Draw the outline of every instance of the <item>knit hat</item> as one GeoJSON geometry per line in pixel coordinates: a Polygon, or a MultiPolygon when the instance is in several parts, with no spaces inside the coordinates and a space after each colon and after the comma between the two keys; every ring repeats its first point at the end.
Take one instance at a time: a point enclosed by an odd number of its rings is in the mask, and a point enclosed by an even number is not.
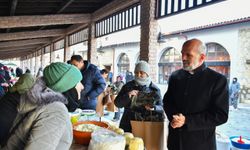
{"type": "Polygon", "coordinates": [[[23,74],[23,70],[22,69],[18,67],[17,69],[16,67],[16,76],[19,77],[23,74]]]}
{"type": "Polygon", "coordinates": [[[57,63],[52,63],[44,69],[43,73],[45,80],[47,86],[53,90],[61,93],[66,91],[74,87],[78,82],[82,80],[82,76],[80,71],[75,66],[68,64],[60,62],[55,62],[57,63]]]}
{"type": "Polygon", "coordinates": [[[149,64],[145,61],[140,61],[136,64],[134,72],[142,71],[146,73],[148,74],[146,75],[149,75],[150,69],[149,68],[149,64]]]}

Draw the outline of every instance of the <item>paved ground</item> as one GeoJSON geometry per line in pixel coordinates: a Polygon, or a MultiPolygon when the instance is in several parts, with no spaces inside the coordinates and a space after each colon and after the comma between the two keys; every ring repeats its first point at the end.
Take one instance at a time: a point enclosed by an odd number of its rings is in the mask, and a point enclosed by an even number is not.
{"type": "Polygon", "coordinates": [[[238,109],[236,110],[230,107],[229,116],[228,122],[227,123],[222,125],[217,128],[217,130],[219,133],[223,133],[225,135],[229,137],[232,136],[239,136],[239,135],[250,138],[250,105],[244,104],[240,104],[238,109]]]}

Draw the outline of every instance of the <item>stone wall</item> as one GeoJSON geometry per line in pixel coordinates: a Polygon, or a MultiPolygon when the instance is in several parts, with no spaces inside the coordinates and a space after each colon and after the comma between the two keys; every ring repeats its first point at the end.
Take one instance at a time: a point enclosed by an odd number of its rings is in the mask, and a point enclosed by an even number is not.
{"type": "Polygon", "coordinates": [[[247,60],[250,60],[250,28],[244,28],[239,30],[239,35],[238,44],[239,42],[238,49],[238,54],[239,58],[237,60],[237,64],[238,68],[237,73],[238,71],[238,76],[237,76],[241,85],[241,102],[250,103],[250,62],[247,62],[247,60]]]}

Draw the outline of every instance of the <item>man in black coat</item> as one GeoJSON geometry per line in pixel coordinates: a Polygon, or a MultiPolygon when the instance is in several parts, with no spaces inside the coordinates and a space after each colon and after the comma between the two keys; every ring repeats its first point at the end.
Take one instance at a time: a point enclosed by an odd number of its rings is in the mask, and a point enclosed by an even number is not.
{"type": "Polygon", "coordinates": [[[183,69],[177,70],[170,76],[168,88],[163,101],[164,105],[164,109],[170,122],[169,125],[168,148],[170,150],[216,150],[215,130],[217,126],[226,122],[228,118],[228,111],[229,107],[228,100],[228,92],[227,79],[222,75],[206,67],[204,63],[205,57],[205,47],[201,41],[197,39],[192,39],[185,42],[183,45],[181,53],[182,53],[183,69]]]}

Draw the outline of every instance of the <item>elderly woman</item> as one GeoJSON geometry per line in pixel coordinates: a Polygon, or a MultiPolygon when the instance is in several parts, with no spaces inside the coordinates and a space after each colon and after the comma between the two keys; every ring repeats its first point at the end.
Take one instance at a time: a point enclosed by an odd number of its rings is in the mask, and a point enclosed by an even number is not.
{"type": "Polygon", "coordinates": [[[79,70],[74,66],[64,63],[56,62],[58,63],[53,63],[44,69],[44,77],[38,78],[36,82],[30,90],[23,94],[18,96],[19,102],[17,106],[18,113],[9,133],[6,137],[5,141],[1,141],[2,145],[1,149],[5,150],[6,149],[16,150],[19,149],[34,150],[32,149],[41,150],[68,150],[72,142],[72,127],[66,106],[67,100],[62,93],[75,89],[79,99],[80,92],[83,88],[82,84],[80,83],[82,76],[79,70]]]}
{"type": "Polygon", "coordinates": [[[136,65],[134,72],[135,76],[135,79],[125,84],[122,88],[115,100],[115,105],[120,108],[123,107],[125,108],[120,124],[120,128],[121,128],[126,132],[131,132],[131,127],[130,120],[134,120],[136,119],[136,115],[137,113],[141,113],[145,114],[151,111],[158,111],[162,112],[163,110],[162,104],[162,100],[159,88],[153,83],[152,82],[150,77],[149,76],[149,67],[148,63],[144,61],[139,61],[136,65]],[[148,98],[153,100],[153,102],[149,103],[148,104],[145,100],[143,103],[143,99],[140,100],[141,102],[142,100],[141,105],[133,105],[136,103],[133,101],[139,100],[139,98],[141,97],[145,97],[142,95],[147,95],[152,97],[148,98]]]}

